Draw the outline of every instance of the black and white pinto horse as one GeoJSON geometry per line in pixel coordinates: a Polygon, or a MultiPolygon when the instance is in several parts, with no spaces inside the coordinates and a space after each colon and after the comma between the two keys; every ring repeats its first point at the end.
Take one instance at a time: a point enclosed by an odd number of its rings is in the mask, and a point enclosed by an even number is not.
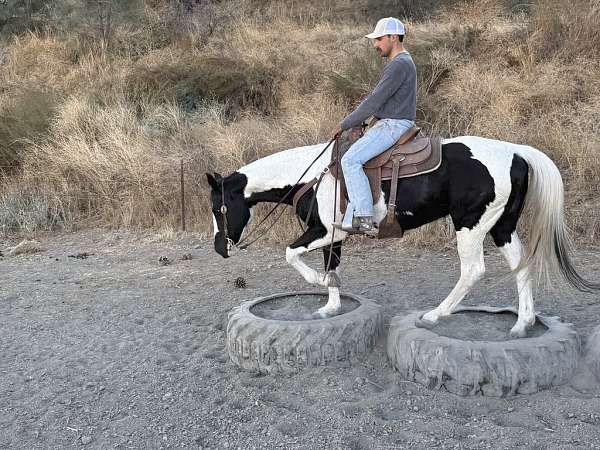
{"type": "MultiPolygon", "coordinates": [[[[450,214],[455,228],[461,267],[460,279],[448,296],[434,309],[426,313],[421,320],[427,324],[434,324],[441,317],[451,314],[485,271],[483,245],[485,236],[489,233],[516,277],[519,301],[517,322],[510,331],[511,337],[524,337],[535,321],[532,287],[533,275],[560,273],[574,287],[581,290],[600,289],[600,285],[591,283],[580,276],[572,265],[570,255],[570,240],[563,216],[563,183],[557,167],[545,154],[532,147],[477,137],[468,136],[444,140],[442,165],[435,172],[398,180],[396,218],[403,230],[411,230],[450,214]],[[515,230],[526,202],[531,215],[529,247],[525,250],[515,230]]],[[[206,174],[212,189],[215,250],[224,257],[230,256],[226,237],[238,244],[251,218],[253,206],[263,202],[279,202],[291,189],[296,190],[320,174],[330,161],[331,149],[325,152],[297,185],[297,179],[327,144],[318,144],[279,152],[252,162],[224,178],[217,174],[206,174]],[[220,209],[224,201],[227,207],[225,222],[220,209]]],[[[334,211],[335,178],[328,172],[321,182],[310,217],[306,218],[315,189],[302,196],[298,206],[298,213],[308,229],[286,249],[286,259],[309,283],[329,287],[328,303],[314,314],[324,317],[340,313],[339,280],[336,272],[341,254],[341,244],[348,234],[335,229],[331,271],[324,275],[309,267],[302,259],[303,254],[321,247],[327,265],[332,237],[332,223],[341,217],[341,211],[334,211]]],[[[391,184],[388,180],[381,185],[383,194],[375,206],[375,218],[379,223],[384,217],[391,184]]],[[[291,204],[292,195],[284,203],[291,204]]]]}

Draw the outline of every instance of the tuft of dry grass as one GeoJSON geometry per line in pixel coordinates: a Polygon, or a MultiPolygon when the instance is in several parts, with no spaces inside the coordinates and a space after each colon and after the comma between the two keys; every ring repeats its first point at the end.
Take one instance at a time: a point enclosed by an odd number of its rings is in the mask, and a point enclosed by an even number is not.
{"type": "Polygon", "coordinates": [[[8,256],[15,256],[25,254],[32,254],[40,252],[43,250],[41,245],[38,241],[34,240],[26,240],[28,239],[22,241],[18,244],[10,249],[8,252],[8,256]]]}

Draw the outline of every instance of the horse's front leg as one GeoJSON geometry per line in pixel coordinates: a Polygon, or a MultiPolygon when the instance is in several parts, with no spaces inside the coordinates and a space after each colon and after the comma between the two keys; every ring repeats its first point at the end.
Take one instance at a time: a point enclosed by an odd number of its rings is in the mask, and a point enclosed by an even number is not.
{"type": "Polygon", "coordinates": [[[291,265],[300,273],[307,282],[315,285],[327,287],[329,291],[328,303],[323,307],[318,310],[315,314],[320,317],[326,317],[338,314],[341,310],[341,304],[339,290],[341,282],[336,270],[339,264],[341,252],[341,241],[335,242],[333,248],[329,270],[327,273],[321,273],[309,267],[301,258],[301,256],[311,250],[323,248],[325,270],[327,270],[327,265],[330,257],[329,246],[331,242],[331,236],[328,232],[323,236],[324,229],[316,227],[310,228],[297,240],[286,249],[286,260],[291,265]]]}

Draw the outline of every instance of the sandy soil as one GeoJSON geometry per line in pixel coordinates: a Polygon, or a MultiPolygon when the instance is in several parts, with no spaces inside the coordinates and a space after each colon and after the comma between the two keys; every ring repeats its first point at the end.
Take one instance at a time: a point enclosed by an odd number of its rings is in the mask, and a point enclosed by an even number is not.
{"type": "MultiPolygon", "coordinates": [[[[461,448],[600,448],[600,387],[583,367],[571,384],[533,395],[507,399],[463,398],[399,380],[386,360],[382,341],[369,358],[351,365],[313,369],[292,375],[260,376],[242,372],[228,360],[224,347],[227,312],[242,300],[283,291],[306,290],[307,285],[285,262],[282,246],[254,248],[226,261],[212,251],[211,242],[188,235],[165,241],[151,235],[121,232],[90,231],[42,237],[42,253],[0,258],[0,448],[235,448],[338,449],[461,448]],[[233,280],[241,275],[248,281],[245,289],[234,287],[233,280]],[[167,256],[172,264],[161,266],[159,257],[167,256]],[[85,259],[68,256],[85,252],[92,254],[85,259]],[[193,259],[181,259],[189,252],[193,259]]],[[[354,242],[344,248],[342,272],[344,290],[373,298],[383,306],[387,323],[393,315],[436,306],[452,288],[459,271],[455,251],[433,252],[402,248],[402,242],[354,242]]],[[[570,291],[537,293],[537,310],[574,323],[583,339],[600,323],[600,300],[598,296],[570,291]]],[[[496,250],[488,248],[486,277],[463,304],[514,305],[516,288],[496,250]]],[[[600,250],[579,253],[576,261],[585,276],[599,278],[600,250]]],[[[308,257],[312,265],[321,265],[321,253],[308,257]]],[[[18,241],[5,238],[0,244],[2,251],[18,241]]]]}

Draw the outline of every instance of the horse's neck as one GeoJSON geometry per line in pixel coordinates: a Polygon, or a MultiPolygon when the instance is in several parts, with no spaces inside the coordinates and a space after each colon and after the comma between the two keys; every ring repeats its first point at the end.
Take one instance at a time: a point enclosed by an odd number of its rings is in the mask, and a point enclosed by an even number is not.
{"type": "Polygon", "coordinates": [[[257,160],[239,169],[240,173],[247,176],[247,184],[245,190],[245,196],[267,192],[305,183],[318,176],[331,160],[331,147],[326,151],[311,167],[301,179],[299,178],[327,144],[318,144],[316,145],[294,148],[282,151],[257,160]]]}

